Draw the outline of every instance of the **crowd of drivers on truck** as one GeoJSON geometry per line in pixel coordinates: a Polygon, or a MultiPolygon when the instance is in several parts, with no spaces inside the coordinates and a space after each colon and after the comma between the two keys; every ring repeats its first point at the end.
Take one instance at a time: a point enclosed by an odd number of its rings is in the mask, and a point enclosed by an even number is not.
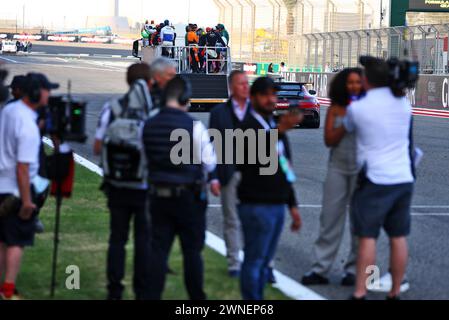
{"type": "MultiPolygon", "coordinates": [[[[219,73],[224,71],[227,66],[226,62],[229,40],[229,34],[224,25],[220,24],[214,27],[209,27],[203,28],[193,23],[186,25],[184,47],[189,47],[188,52],[188,62],[189,68],[192,73],[219,73]]],[[[141,32],[143,44],[144,47],[149,46],[161,46],[162,51],[161,55],[170,58],[174,59],[176,54],[174,48],[176,44],[177,33],[173,25],[167,20],[159,24],[155,24],[154,21],[148,22],[148,19],[144,25],[141,32]]]]}

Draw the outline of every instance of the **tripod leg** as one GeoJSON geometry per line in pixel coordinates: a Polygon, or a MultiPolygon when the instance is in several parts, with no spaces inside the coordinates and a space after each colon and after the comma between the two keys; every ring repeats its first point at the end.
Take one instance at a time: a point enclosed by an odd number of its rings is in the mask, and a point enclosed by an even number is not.
{"type": "Polygon", "coordinates": [[[60,215],[62,202],[62,194],[61,185],[59,182],[57,188],[56,207],[56,211],[54,231],[54,246],[53,250],[52,273],[51,279],[50,298],[54,298],[56,282],[57,263],[57,259],[59,240],[60,215]]]}

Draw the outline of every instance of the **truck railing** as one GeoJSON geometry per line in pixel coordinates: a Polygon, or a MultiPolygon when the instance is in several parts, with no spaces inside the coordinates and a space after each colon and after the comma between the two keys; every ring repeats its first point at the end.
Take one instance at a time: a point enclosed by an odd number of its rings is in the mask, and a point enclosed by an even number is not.
{"type": "Polygon", "coordinates": [[[230,47],[217,47],[190,45],[191,46],[171,46],[160,45],[156,46],[149,46],[143,47],[143,61],[149,63],[158,57],[163,56],[175,62],[179,74],[195,73],[210,74],[224,74],[228,75],[232,70],[231,52],[230,47]],[[144,55],[146,51],[148,55],[144,55]]]}

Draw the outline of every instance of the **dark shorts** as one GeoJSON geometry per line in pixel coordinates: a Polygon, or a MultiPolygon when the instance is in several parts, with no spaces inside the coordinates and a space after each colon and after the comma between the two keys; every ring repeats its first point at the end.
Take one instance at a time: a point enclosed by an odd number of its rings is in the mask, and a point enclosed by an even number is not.
{"type": "MultiPolygon", "coordinates": [[[[4,243],[7,247],[16,246],[22,247],[31,246],[34,244],[35,228],[37,213],[34,214],[31,219],[27,220],[23,220],[18,216],[18,212],[11,212],[10,214],[4,217],[0,217],[0,243],[4,243]]],[[[0,194],[0,204],[8,196],[0,194]]]]}
{"type": "Polygon", "coordinates": [[[410,210],[413,191],[413,184],[411,183],[392,185],[377,185],[366,179],[354,193],[352,201],[352,211],[351,216],[354,228],[355,235],[359,237],[372,238],[378,238],[382,227],[390,238],[409,236],[411,225],[411,215],[410,210]]]}

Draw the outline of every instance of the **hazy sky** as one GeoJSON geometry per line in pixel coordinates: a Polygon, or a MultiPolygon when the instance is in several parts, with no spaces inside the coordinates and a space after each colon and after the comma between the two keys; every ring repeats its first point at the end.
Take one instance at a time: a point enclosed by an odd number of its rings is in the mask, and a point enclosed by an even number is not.
{"type": "MultiPolygon", "coordinates": [[[[19,19],[19,25],[22,25],[23,7],[25,4],[25,24],[29,26],[43,25],[49,28],[62,28],[64,25],[64,20],[66,28],[81,27],[85,21],[87,16],[108,16],[113,15],[113,1],[108,0],[0,0],[0,20],[9,19],[19,19]]],[[[203,25],[209,25],[216,24],[218,19],[218,10],[212,0],[190,0],[191,6],[190,15],[189,14],[189,0],[120,0],[120,16],[126,16],[132,20],[131,22],[146,19],[160,21],[167,19],[174,23],[186,23],[190,16],[190,21],[203,25]]]]}

